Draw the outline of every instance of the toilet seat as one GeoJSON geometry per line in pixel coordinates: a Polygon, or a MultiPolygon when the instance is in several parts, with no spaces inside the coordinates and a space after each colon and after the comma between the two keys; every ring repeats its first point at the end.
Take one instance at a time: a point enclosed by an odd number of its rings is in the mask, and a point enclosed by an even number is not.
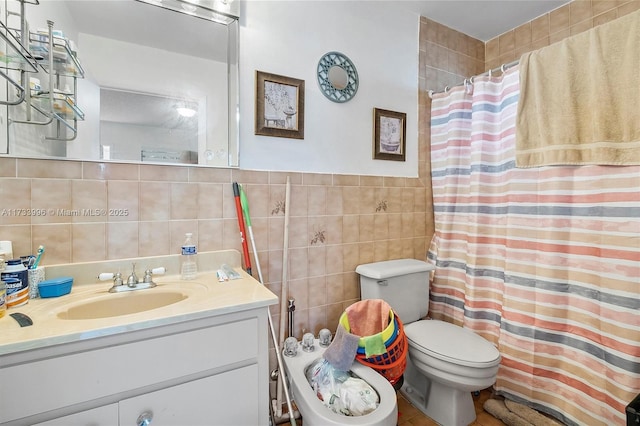
{"type": "Polygon", "coordinates": [[[480,368],[495,366],[500,362],[500,354],[495,346],[480,336],[471,331],[447,322],[436,320],[420,320],[405,326],[404,330],[410,344],[418,348],[422,352],[438,359],[464,366],[480,368]]]}

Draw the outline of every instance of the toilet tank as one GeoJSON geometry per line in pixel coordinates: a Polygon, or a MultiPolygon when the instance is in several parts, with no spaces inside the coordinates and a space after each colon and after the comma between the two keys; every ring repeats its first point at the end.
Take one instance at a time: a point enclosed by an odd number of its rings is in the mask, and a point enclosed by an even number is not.
{"type": "Polygon", "coordinates": [[[361,299],[381,299],[387,302],[404,323],[411,323],[427,315],[429,302],[429,274],[435,268],[432,264],[414,259],[399,259],[372,263],[357,266],[356,271],[360,276],[361,299]]]}

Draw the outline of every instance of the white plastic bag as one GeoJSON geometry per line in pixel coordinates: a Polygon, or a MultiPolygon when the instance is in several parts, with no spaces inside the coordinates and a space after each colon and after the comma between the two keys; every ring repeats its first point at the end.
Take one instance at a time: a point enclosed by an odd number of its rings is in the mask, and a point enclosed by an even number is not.
{"type": "Polygon", "coordinates": [[[336,413],[342,414],[348,416],[359,416],[367,414],[371,412],[377,408],[379,404],[379,397],[376,391],[365,381],[357,377],[350,372],[341,371],[332,367],[330,363],[322,358],[319,358],[308,367],[305,373],[309,383],[316,393],[319,399],[330,409],[336,413]]]}
{"type": "Polygon", "coordinates": [[[351,416],[359,416],[367,414],[375,410],[378,406],[379,402],[379,398],[375,390],[365,381],[359,378],[351,377],[342,383],[339,389],[340,399],[343,408],[349,412],[351,416]]]}

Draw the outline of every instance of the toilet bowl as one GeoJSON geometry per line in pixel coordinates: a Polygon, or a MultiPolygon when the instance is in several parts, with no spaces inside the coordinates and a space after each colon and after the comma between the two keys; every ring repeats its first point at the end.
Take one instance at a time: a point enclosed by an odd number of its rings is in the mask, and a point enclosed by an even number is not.
{"type": "Polygon", "coordinates": [[[429,417],[443,426],[467,426],[475,420],[476,416],[471,392],[482,390],[494,384],[501,359],[500,353],[494,345],[470,330],[442,321],[421,319],[426,316],[429,304],[429,274],[435,268],[431,264],[413,259],[400,259],[360,265],[355,270],[360,275],[361,299],[384,299],[404,323],[404,330],[409,346],[403,386],[400,391],[412,404],[429,417]]]}
{"type": "Polygon", "coordinates": [[[490,343],[471,331],[447,322],[432,320],[424,320],[405,325],[405,334],[409,342],[408,365],[401,393],[415,406],[421,411],[440,424],[447,426],[467,426],[475,420],[475,410],[471,393],[490,387],[495,381],[501,358],[498,350],[490,343]]]}
{"type": "Polygon", "coordinates": [[[292,398],[295,402],[301,415],[304,426],[338,426],[343,425],[374,426],[395,426],[397,422],[397,402],[395,390],[385,378],[377,372],[354,361],[350,371],[357,376],[365,381],[379,394],[379,405],[373,412],[360,416],[347,416],[336,413],[324,405],[318,397],[306,378],[305,372],[308,366],[321,357],[325,349],[319,346],[317,338],[314,343],[315,350],[311,352],[304,352],[298,342],[297,355],[293,357],[283,355],[284,366],[292,398]]]}

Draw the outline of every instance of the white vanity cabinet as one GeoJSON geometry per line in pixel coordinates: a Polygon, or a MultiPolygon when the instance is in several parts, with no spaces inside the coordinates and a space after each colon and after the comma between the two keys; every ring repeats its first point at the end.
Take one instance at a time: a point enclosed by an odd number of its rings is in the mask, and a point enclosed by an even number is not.
{"type": "Polygon", "coordinates": [[[77,413],[34,424],[32,426],[74,426],[78,425],[95,426],[109,426],[118,425],[118,404],[114,403],[96,408],[87,410],[77,413]]]}
{"type": "Polygon", "coordinates": [[[151,420],[149,425],[255,425],[262,424],[258,411],[246,408],[259,399],[257,386],[247,386],[256,379],[258,368],[255,364],[241,368],[124,400],[117,403],[107,405],[39,423],[32,426],[93,426],[138,425],[141,416],[147,414],[151,420]]]}
{"type": "Polygon", "coordinates": [[[174,425],[265,425],[269,423],[267,306],[161,325],[151,328],[46,347],[0,357],[0,424],[63,426],[82,425],[134,425],[143,412],[152,412],[151,426],[174,425]]]}
{"type": "Polygon", "coordinates": [[[265,418],[261,421],[259,413],[253,406],[259,397],[255,383],[257,376],[257,365],[251,365],[245,367],[169,388],[125,400],[119,403],[119,425],[134,425],[141,414],[146,411],[152,414],[151,426],[160,425],[253,425],[264,424],[265,418]]]}

